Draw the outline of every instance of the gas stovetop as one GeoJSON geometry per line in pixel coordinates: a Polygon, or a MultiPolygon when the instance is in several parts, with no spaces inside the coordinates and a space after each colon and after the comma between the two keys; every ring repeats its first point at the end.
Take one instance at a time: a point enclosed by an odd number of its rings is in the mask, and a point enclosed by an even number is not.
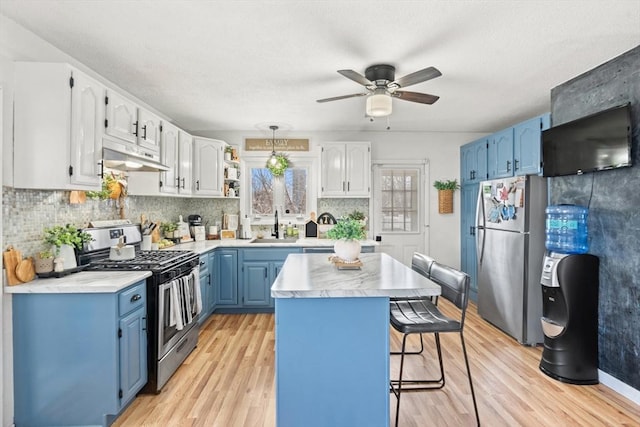
{"type": "Polygon", "coordinates": [[[163,270],[167,268],[173,267],[186,261],[191,260],[198,256],[194,252],[174,250],[168,251],[143,251],[137,250],[134,259],[129,260],[119,260],[117,261],[111,260],[107,257],[94,259],[90,262],[89,270],[149,270],[154,271],[163,270]]]}

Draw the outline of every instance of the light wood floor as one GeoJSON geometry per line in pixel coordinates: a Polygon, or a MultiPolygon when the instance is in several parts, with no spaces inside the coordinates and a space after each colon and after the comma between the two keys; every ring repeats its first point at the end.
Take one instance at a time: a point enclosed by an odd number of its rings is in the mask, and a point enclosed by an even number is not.
{"type": "MultiPolygon", "coordinates": [[[[198,346],[158,395],[140,395],[116,422],[114,426],[275,426],[274,369],[274,317],[268,314],[246,315],[215,315],[209,318],[201,330],[198,346]]],[[[569,385],[554,380],[541,373],[538,367],[542,349],[522,346],[478,317],[475,306],[469,306],[465,335],[481,420],[484,426],[640,426],[640,407],[602,385],[588,386],[569,385]]],[[[465,426],[476,425],[458,335],[445,333],[442,337],[447,383],[445,390],[403,394],[400,418],[400,426],[465,426]]],[[[426,355],[407,357],[407,375],[435,373],[437,368],[434,351],[426,355]]],[[[392,356],[392,378],[397,375],[398,359],[392,356]]],[[[399,335],[392,334],[392,348],[399,348],[399,335]]],[[[390,395],[391,417],[395,416],[395,397],[390,395]]],[[[445,312],[451,309],[444,300],[439,303],[445,312]]],[[[430,336],[424,341],[428,347],[434,342],[430,336]]]]}

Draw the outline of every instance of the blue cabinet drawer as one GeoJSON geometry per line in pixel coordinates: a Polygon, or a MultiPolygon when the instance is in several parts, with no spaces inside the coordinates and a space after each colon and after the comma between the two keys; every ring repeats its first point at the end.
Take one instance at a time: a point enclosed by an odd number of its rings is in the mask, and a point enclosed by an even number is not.
{"type": "Polygon", "coordinates": [[[146,300],[146,282],[143,281],[119,293],[118,298],[119,315],[122,316],[139,307],[144,305],[146,300]]]}
{"type": "Polygon", "coordinates": [[[269,248],[250,248],[244,249],[243,253],[244,261],[284,261],[289,254],[294,253],[301,253],[303,249],[298,247],[278,248],[271,247],[269,248]]]}
{"type": "Polygon", "coordinates": [[[201,255],[199,261],[199,271],[201,276],[204,275],[208,274],[209,266],[209,255],[205,254],[206,255],[201,255]]]}

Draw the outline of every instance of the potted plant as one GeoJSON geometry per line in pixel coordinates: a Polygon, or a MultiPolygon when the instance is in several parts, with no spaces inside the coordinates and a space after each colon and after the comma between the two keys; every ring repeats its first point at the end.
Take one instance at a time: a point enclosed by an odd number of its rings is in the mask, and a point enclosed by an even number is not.
{"type": "Polygon", "coordinates": [[[233,147],[226,145],[224,151],[224,160],[229,161],[233,160],[232,159],[233,147]]]}
{"type": "Polygon", "coordinates": [[[50,250],[46,249],[36,253],[35,260],[35,269],[36,273],[48,273],[53,271],[53,267],[54,253],[50,250]]]}
{"type": "Polygon", "coordinates": [[[82,248],[84,244],[90,242],[92,238],[90,234],[84,232],[72,225],[68,224],[64,226],[57,225],[50,228],[45,228],[44,233],[44,242],[52,247],[52,251],[57,259],[63,262],[64,270],[77,267],[76,256],[75,251],[82,248]]]}
{"type": "Polygon", "coordinates": [[[165,238],[170,239],[174,238],[174,232],[178,229],[178,225],[176,223],[172,222],[164,222],[166,223],[162,223],[160,227],[163,234],[165,238]]]}
{"type": "Polygon", "coordinates": [[[366,224],[367,218],[362,211],[355,210],[347,215],[350,218],[360,222],[360,224],[364,227],[366,224]]]}
{"type": "Polygon", "coordinates": [[[366,234],[360,221],[352,218],[347,217],[339,220],[332,228],[328,230],[326,234],[328,238],[335,240],[334,246],[334,250],[337,256],[343,260],[349,262],[356,261],[361,251],[361,246],[359,240],[364,239],[366,234]]]}
{"type": "Polygon", "coordinates": [[[453,196],[454,192],[460,188],[460,186],[456,179],[452,180],[442,181],[436,180],[433,185],[438,191],[438,212],[442,214],[453,213],[453,196]]]}

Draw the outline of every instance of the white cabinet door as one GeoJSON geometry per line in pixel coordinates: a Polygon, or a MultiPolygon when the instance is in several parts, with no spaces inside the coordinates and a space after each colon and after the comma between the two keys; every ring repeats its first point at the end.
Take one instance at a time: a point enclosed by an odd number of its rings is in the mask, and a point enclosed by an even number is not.
{"type": "Polygon", "coordinates": [[[103,115],[96,119],[96,110],[101,111],[100,105],[103,101],[101,86],[67,64],[58,63],[15,62],[15,84],[13,91],[13,184],[16,188],[58,190],[99,190],[101,185],[97,177],[96,155],[101,155],[100,123],[103,115]]]}
{"type": "Polygon", "coordinates": [[[137,121],[137,105],[131,101],[112,91],[107,91],[106,116],[107,123],[104,131],[109,135],[116,137],[122,140],[136,144],[139,129],[139,125],[137,121]]]}
{"type": "Polygon", "coordinates": [[[161,148],[160,153],[161,159],[161,163],[169,167],[169,171],[164,171],[160,173],[160,192],[174,194],[178,191],[178,149],[179,134],[181,133],[177,127],[167,123],[164,123],[161,139],[161,148]]]}
{"type": "Polygon", "coordinates": [[[344,196],[346,188],[346,153],[344,144],[329,144],[322,146],[321,159],[321,197],[329,197],[344,196]]]}
{"type": "Polygon", "coordinates": [[[73,86],[71,90],[71,142],[70,146],[71,166],[70,180],[72,184],[92,186],[101,186],[101,180],[102,137],[103,133],[104,102],[105,88],[98,82],[77,71],[73,71],[73,86]]]}
{"type": "Polygon", "coordinates": [[[161,120],[158,116],[146,110],[139,108],[138,111],[138,145],[148,149],[156,153],[160,151],[161,131],[160,133],[161,120]]]}
{"type": "Polygon", "coordinates": [[[370,143],[350,143],[346,145],[346,195],[350,197],[370,197],[371,166],[370,149],[370,143]]]}
{"type": "Polygon", "coordinates": [[[225,143],[221,141],[195,137],[194,140],[193,167],[194,183],[194,194],[198,195],[219,196],[223,196],[223,160],[225,143]]]}
{"type": "Polygon", "coordinates": [[[184,132],[180,131],[179,134],[179,148],[178,163],[179,161],[177,183],[178,181],[178,194],[192,194],[192,143],[192,136],[184,132]]]}
{"type": "Polygon", "coordinates": [[[370,142],[350,142],[348,143],[327,143],[322,146],[321,165],[321,197],[370,197],[371,166],[370,147],[370,142]]]}

